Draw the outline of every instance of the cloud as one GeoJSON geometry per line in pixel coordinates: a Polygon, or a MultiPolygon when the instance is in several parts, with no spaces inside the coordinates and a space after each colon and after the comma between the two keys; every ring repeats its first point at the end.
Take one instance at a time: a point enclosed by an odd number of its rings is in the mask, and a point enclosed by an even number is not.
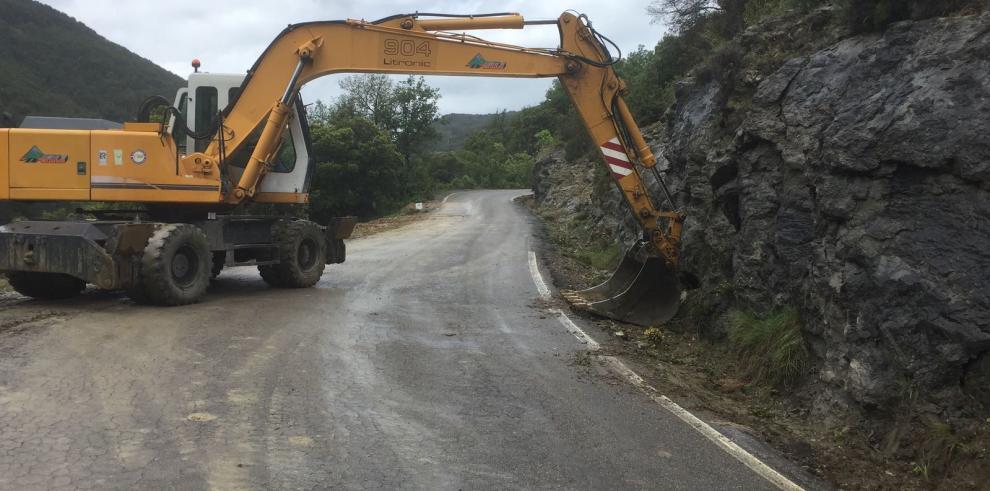
{"type": "MultiPolygon", "coordinates": [[[[424,12],[455,13],[519,12],[529,19],[556,19],[565,8],[588,14],[597,29],[617,43],[625,53],[641,45],[653,47],[663,32],[662,26],[651,24],[645,10],[650,0],[615,0],[607,1],[573,0],[565,4],[512,0],[499,3],[476,1],[428,0],[370,0],[359,2],[336,0],[222,0],[218,1],[180,0],[161,2],[106,0],[42,0],[47,4],[74,17],[105,37],[181,76],[188,75],[192,58],[202,59],[204,70],[219,73],[244,73],[274,38],[289,23],[352,18],[373,20],[399,13],[424,12]]],[[[476,77],[428,77],[429,83],[441,90],[441,112],[484,113],[502,109],[517,109],[540,102],[551,81],[526,79],[496,79],[476,77]]],[[[559,41],[556,29],[551,26],[532,26],[522,30],[486,31],[477,33],[489,40],[531,47],[556,47],[559,41]]],[[[332,99],[340,93],[337,83],[339,75],[310,82],[303,90],[305,100],[332,99]]]]}

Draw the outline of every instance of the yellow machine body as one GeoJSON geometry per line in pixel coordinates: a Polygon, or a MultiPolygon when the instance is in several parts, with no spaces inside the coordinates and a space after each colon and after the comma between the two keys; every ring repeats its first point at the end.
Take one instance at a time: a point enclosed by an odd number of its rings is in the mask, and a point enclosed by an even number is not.
{"type": "Polygon", "coordinates": [[[199,176],[183,175],[171,136],[158,133],[159,124],[129,123],[122,130],[72,130],[12,129],[0,130],[0,157],[0,199],[21,200],[121,201],[132,202],[216,203],[221,201],[219,176],[199,176]]]}

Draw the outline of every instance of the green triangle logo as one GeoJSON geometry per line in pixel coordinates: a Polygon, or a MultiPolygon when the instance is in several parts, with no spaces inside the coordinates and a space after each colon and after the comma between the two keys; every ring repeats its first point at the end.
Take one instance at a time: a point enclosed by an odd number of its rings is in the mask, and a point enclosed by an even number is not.
{"type": "Polygon", "coordinates": [[[478,53],[468,62],[466,66],[471,67],[469,68],[475,69],[479,68],[486,63],[486,60],[478,53]]]}
{"type": "Polygon", "coordinates": [[[44,156],[44,152],[37,146],[33,146],[20,160],[24,162],[32,163],[37,161],[44,156]]]}

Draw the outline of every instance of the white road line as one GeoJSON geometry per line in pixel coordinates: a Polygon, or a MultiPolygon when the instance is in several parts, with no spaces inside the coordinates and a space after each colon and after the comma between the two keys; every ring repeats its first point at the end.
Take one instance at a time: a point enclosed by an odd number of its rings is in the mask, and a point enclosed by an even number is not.
{"type": "Polygon", "coordinates": [[[457,194],[456,192],[452,193],[451,193],[444,197],[441,203],[443,204],[447,203],[448,199],[453,196],[457,194]]]}
{"type": "MultiPolygon", "coordinates": [[[[805,491],[800,486],[779,473],[708,424],[660,393],[615,356],[601,356],[613,370],[623,376],[632,384],[642,390],[655,402],[703,435],[724,451],[745,465],[753,471],[780,489],[788,491],[805,491]]],[[[591,351],[599,351],[601,345],[574,323],[562,310],[553,308],[549,311],[557,316],[558,320],[564,327],[591,351]]],[[[535,253],[529,250],[529,267],[532,278],[542,299],[550,299],[550,291],[539,270],[535,253]]]]}
{"type": "Polygon", "coordinates": [[[560,323],[564,326],[566,330],[576,337],[580,342],[587,345],[589,350],[596,351],[600,349],[600,344],[588,335],[569,318],[564,312],[559,309],[550,309],[550,312],[556,314],[560,323]]]}
{"type": "Polygon", "coordinates": [[[528,256],[529,269],[534,283],[541,298],[545,300],[550,298],[550,290],[540,273],[535,254],[533,251],[529,251],[528,256]]]}
{"type": "Polygon", "coordinates": [[[615,371],[622,375],[633,384],[648,394],[650,398],[683,421],[759,475],[782,490],[793,491],[803,491],[803,488],[776,471],[718,431],[659,392],[617,358],[612,356],[602,356],[604,360],[610,364],[615,371]]]}

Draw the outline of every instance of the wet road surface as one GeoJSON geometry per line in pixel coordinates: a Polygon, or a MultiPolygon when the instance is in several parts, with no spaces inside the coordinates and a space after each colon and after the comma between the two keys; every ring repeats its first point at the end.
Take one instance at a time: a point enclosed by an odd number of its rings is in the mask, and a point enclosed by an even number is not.
{"type": "Polygon", "coordinates": [[[347,263],[330,266],[316,289],[269,290],[252,267],[226,269],[202,304],[172,308],[136,306],[121,294],[92,291],[69,301],[29,301],[11,294],[0,300],[0,488],[7,489],[493,489],[771,489],[771,485],[621,379],[588,361],[586,349],[541,304],[526,262],[534,241],[529,214],[512,200],[520,191],[488,191],[454,194],[441,209],[418,223],[348,243],[347,263]]]}

